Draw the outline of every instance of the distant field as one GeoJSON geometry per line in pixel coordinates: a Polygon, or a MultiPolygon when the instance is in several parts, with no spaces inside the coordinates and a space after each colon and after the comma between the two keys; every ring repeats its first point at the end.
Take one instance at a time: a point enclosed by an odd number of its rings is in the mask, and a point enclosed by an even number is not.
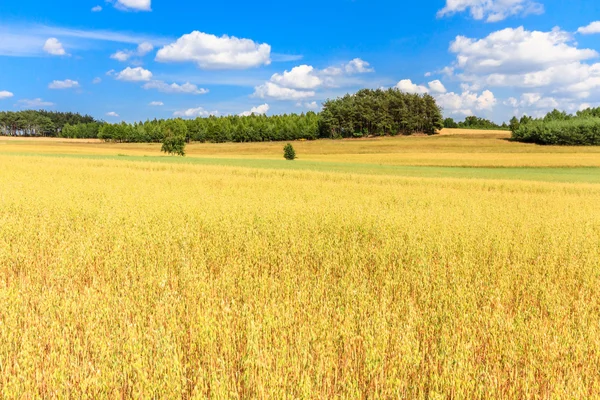
{"type": "Polygon", "coordinates": [[[600,396],[600,148],[544,147],[507,142],[505,134],[485,132],[476,133],[336,141],[293,142],[300,159],[292,162],[282,160],[282,143],[222,144],[191,144],[186,158],[161,156],[159,145],[0,138],[0,398],[287,398],[310,399],[351,398],[444,398],[585,399],[600,396]]]}
{"type": "MultiPolygon", "coordinates": [[[[445,135],[372,138],[368,139],[325,140],[293,142],[300,160],[381,165],[416,166],[465,166],[488,167],[600,167],[600,147],[567,147],[545,146],[509,142],[510,133],[502,131],[444,130],[445,135]]],[[[160,156],[160,144],[126,144],[82,141],[63,139],[44,139],[28,138],[7,140],[0,136],[0,153],[97,155],[160,156]]],[[[225,143],[221,144],[195,143],[188,145],[186,151],[189,158],[267,159],[274,160],[282,160],[283,142],[263,142],[261,143],[225,143]]]]}

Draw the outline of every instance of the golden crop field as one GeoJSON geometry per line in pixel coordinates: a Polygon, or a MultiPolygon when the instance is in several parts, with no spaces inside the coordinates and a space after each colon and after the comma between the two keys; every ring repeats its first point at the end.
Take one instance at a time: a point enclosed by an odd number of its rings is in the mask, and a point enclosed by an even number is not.
{"type": "MultiPolygon", "coordinates": [[[[343,399],[374,398],[588,399],[600,396],[600,183],[503,179],[407,176],[359,172],[362,153],[399,161],[404,153],[422,153],[446,166],[448,150],[462,148],[464,165],[498,165],[497,156],[537,165],[527,155],[545,154],[545,165],[579,166],[579,158],[600,166],[599,149],[542,147],[515,144],[484,134],[389,139],[368,141],[294,143],[300,157],[317,162],[328,157],[356,168],[356,173],[320,170],[181,163],[166,157],[163,162],[101,157],[120,152],[139,156],[153,146],[62,142],[0,141],[0,398],[50,399],[185,398],[343,399]],[[70,157],[75,151],[100,157],[70,157]]],[[[280,144],[193,144],[190,159],[211,153],[216,158],[237,147],[230,157],[261,159],[283,154],[280,144]]],[[[583,173],[599,174],[593,167],[583,173]]]]}

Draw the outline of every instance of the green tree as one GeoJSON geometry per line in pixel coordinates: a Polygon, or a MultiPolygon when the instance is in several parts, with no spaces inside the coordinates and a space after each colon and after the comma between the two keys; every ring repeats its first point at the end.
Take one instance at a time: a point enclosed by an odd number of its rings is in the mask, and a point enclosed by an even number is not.
{"type": "Polygon", "coordinates": [[[166,120],[163,123],[164,138],[162,144],[161,151],[170,154],[174,154],[182,156],[185,156],[185,149],[188,131],[186,123],[180,119],[166,120]]]}
{"type": "Polygon", "coordinates": [[[296,157],[296,153],[293,147],[290,143],[289,143],[284,146],[284,158],[287,160],[294,160],[296,157]]]}

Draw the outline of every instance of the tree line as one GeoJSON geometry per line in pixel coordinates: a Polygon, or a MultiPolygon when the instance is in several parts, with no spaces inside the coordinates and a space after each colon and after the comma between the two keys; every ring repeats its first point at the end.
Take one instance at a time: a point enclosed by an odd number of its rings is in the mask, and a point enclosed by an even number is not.
{"type": "Polygon", "coordinates": [[[40,110],[27,110],[15,112],[0,112],[0,134],[6,136],[59,136],[66,124],[72,126],[80,124],[97,123],[94,118],[88,115],[82,115],[78,113],[66,112],[59,112],[40,110]]]}
{"type": "Polygon", "coordinates": [[[452,118],[446,118],[444,121],[444,127],[447,128],[473,129],[484,130],[509,130],[509,126],[504,122],[500,125],[486,119],[474,116],[467,116],[464,121],[457,122],[452,118]]]}
{"type": "MultiPolygon", "coordinates": [[[[321,138],[340,138],[422,133],[433,134],[444,127],[441,109],[432,96],[404,93],[397,89],[365,89],[353,94],[325,101],[321,113],[309,112],[300,114],[232,116],[211,117],[182,120],[186,141],[211,142],[239,142],[309,140],[321,138]]],[[[109,141],[126,142],[162,142],[169,132],[169,120],[150,120],[143,122],[110,124],[81,114],[40,111],[0,112],[0,133],[6,135],[41,136],[53,136],[69,138],[97,138],[109,141]]]]}

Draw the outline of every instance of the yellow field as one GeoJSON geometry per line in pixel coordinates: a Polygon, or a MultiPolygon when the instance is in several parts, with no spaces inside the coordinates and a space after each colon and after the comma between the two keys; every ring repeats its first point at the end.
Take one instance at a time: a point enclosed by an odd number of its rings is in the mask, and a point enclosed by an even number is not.
{"type": "MultiPolygon", "coordinates": [[[[0,398],[233,398],[306,399],[403,398],[600,399],[600,184],[415,177],[266,169],[102,159],[44,157],[19,153],[101,154],[128,149],[127,154],[142,154],[153,146],[9,141],[0,143],[0,398]]],[[[583,158],[600,166],[598,148],[575,149],[526,146],[475,135],[472,142],[463,137],[409,138],[358,141],[293,143],[299,155],[318,160],[328,154],[353,161],[362,160],[361,147],[375,158],[382,143],[388,144],[386,162],[400,159],[406,154],[428,154],[442,166],[462,158],[467,163],[494,163],[498,154],[510,165],[510,152],[533,164],[546,160],[551,165],[583,158]],[[446,149],[465,148],[461,156],[446,149]]],[[[266,158],[263,151],[282,152],[279,144],[192,145],[194,155],[266,158]]]]}
{"type": "MultiPolygon", "coordinates": [[[[591,146],[587,147],[558,147],[509,142],[510,132],[454,129],[444,129],[441,134],[429,137],[425,136],[388,137],[356,140],[326,140],[295,142],[294,146],[301,160],[392,165],[449,166],[475,166],[480,167],[519,166],[550,167],[579,166],[600,166],[600,148],[591,146]]],[[[161,144],[136,144],[106,143],[94,140],[44,139],[35,139],[29,138],[19,139],[0,137],[0,153],[34,153],[45,154],[106,155],[159,156],[161,144]]],[[[282,142],[265,142],[263,143],[194,143],[187,146],[186,151],[188,157],[278,159],[282,158],[282,142]]]]}

